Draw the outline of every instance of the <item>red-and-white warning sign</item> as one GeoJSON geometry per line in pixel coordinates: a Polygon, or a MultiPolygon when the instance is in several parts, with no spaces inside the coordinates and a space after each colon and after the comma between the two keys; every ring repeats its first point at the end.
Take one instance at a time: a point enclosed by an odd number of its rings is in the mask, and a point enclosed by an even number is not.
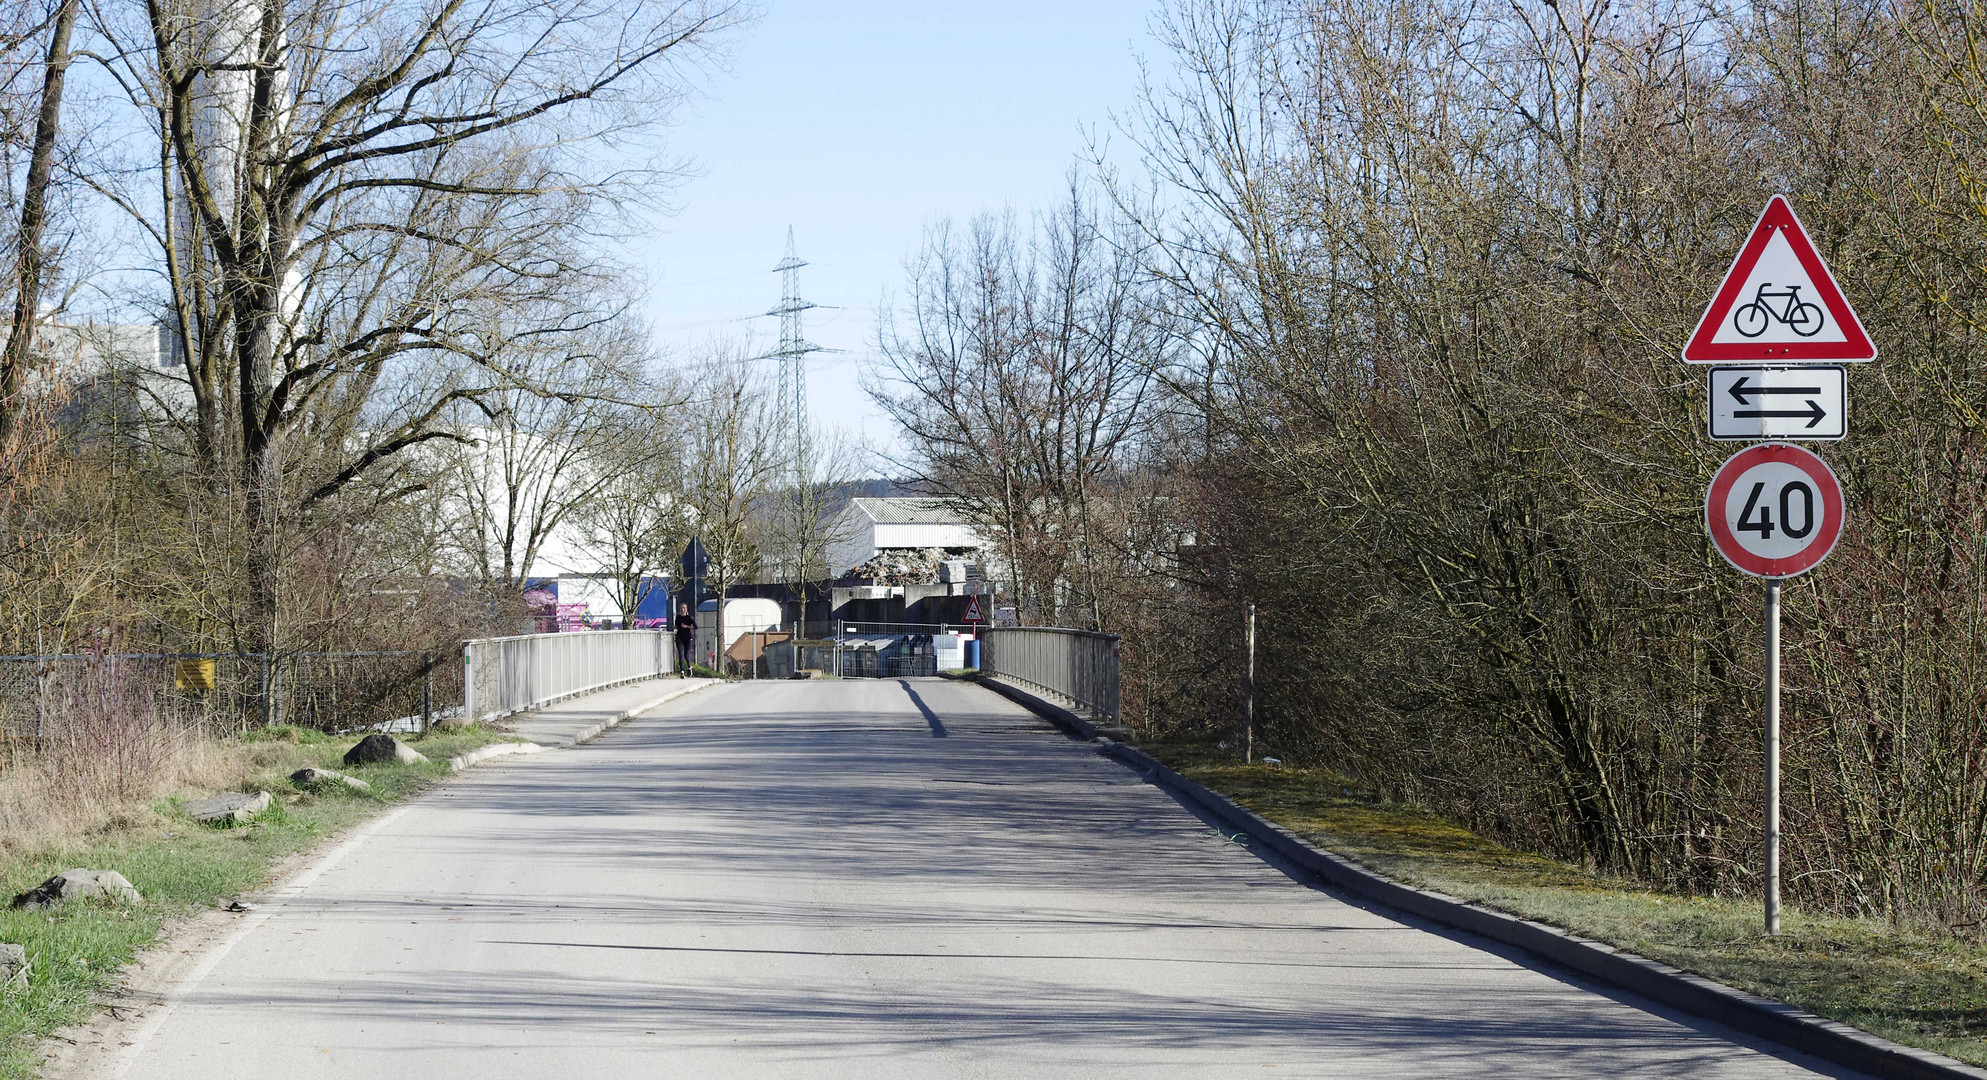
{"type": "Polygon", "coordinates": [[[1806,449],[1787,443],[1767,443],[1746,448],[1728,459],[1713,478],[1706,500],[1706,527],[1718,551],[1740,572],[1767,578],[1790,578],[1810,570],[1827,556],[1841,534],[1844,522],[1843,496],[1836,478],[1821,458],[1806,449]]]}
{"type": "Polygon", "coordinates": [[[1876,349],[1783,195],[1772,196],[1681,354],[1690,363],[1848,361],[1874,360],[1876,349]]]}
{"type": "Polygon", "coordinates": [[[986,621],[983,614],[978,597],[974,596],[969,600],[969,604],[962,619],[965,623],[982,623],[986,621]]]}

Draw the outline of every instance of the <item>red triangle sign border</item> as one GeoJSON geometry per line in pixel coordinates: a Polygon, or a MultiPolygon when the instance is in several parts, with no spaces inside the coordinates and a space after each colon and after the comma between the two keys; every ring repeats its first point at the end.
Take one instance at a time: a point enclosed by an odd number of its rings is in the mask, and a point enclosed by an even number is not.
{"type": "Polygon", "coordinates": [[[1877,350],[1783,194],[1772,195],[1683,349],[1681,358],[1687,363],[1788,363],[1818,361],[1867,361],[1875,359],[1877,350]],[[1814,285],[1816,296],[1847,340],[1824,342],[1803,341],[1764,343],[1713,341],[1730,314],[1754,268],[1775,232],[1781,232],[1814,285]]]}

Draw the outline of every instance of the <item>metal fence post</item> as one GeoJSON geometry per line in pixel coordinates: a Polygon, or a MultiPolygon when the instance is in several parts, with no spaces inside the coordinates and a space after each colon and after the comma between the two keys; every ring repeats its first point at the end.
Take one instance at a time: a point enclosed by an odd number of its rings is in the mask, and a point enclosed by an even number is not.
{"type": "Polygon", "coordinates": [[[427,734],[431,727],[433,707],[433,661],[430,653],[423,652],[422,657],[422,734],[427,734]]]}
{"type": "Polygon", "coordinates": [[[475,650],[473,642],[465,642],[462,649],[463,669],[463,710],[462,719],[465,724],[475,723],[478,718],[475,699],[475,670],[473,661],[475,650]]]}

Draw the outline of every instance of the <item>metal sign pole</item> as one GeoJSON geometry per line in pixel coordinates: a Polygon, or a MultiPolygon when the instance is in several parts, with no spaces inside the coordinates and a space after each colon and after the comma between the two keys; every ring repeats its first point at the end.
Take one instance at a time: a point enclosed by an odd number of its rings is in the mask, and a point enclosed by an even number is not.
{"type": "Polygon", "coordinates": [[[1253,743],[1255,707],[1256,607],[1252,602],[1248,605],[1247,622],[1247,662],[1245,682],[1246,700],[1245,725],[1245,763],[1253,763],[1253,743]]]}
{"type": "Polygon", "coordinates": [[[1768,935],[1777,935],[1780,931],[1780,609],[1782,578],[1766,578],[1765,619],[1765,684],[1764,887],[1764,912],[1765,930],[1768,935]]]}

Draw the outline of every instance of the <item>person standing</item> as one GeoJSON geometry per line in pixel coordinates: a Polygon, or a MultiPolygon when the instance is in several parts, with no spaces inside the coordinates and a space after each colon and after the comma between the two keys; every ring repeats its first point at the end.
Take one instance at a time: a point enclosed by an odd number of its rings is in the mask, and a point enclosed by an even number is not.
{"type": "Polygon", "coordinates": [[[677,662],[676,666],[679,677],[687,677],[694,658],[697,623],[690,611],[688,603],[679,604],[675,628],[675,641],[677,662]]]}

